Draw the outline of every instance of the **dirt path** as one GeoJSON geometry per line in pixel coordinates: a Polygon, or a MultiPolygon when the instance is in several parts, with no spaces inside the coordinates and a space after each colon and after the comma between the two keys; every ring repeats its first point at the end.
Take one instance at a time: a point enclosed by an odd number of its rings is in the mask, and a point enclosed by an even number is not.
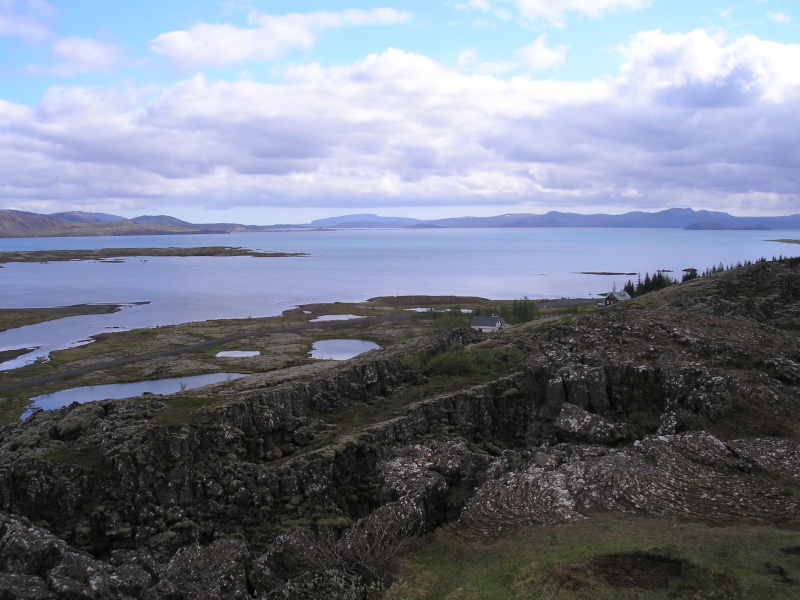
{"type": "Polygon", "coordinates": [[[315,329],[326,329],[394,320],[406,320],[412,317],[409,313],[392,315],[316,323],[261,330],[248,332],[220,337],[185,346],[122,358],[100,363],[90,366],[60,372],[0,386],[0,392],[12,391],[49,383],[58,380],[152,359],[181,354],[250,337],[315,329]]]}

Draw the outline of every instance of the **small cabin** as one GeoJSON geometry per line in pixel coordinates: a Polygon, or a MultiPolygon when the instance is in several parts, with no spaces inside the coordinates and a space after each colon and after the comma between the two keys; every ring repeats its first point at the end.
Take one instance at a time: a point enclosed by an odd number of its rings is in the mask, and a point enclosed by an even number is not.
{"type": "Polygon", "coordinates": [[[483,332],[494,332],[503,330],[509,326],[503,319],[497,316],[474,316],[471,323],[471,328],[483,332]]]}
{"type": "Polygon", "coordinates": [[[603,305],[607,306],[615,304],[619,302],[630,300],[631,296],[625,291],[615,291],[608,294],[605,298],[603,305]]]}

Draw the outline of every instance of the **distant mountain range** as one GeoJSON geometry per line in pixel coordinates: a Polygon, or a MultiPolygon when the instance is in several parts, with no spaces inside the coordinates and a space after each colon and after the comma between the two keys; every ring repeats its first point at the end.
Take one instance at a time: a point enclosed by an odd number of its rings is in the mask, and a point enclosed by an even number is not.
{"type": "Polygon", "coordinates": [[[344,229],[363,228],[543,228],[562,227],[585,228],[670,228],[696,230],[747,230],[800,229],[800,214],[775,217],[736,217],[724,212],[696,211],[689,208],[675,208],[652,213],[637,211],[619,215],[566,213],[553,211],[543,214],[507,214],[490,217],[462,217],[428,220],[399,217],[383,217],[372,214],[355,214],[316,220],[308,224],[259,226],[230,223],[216,223],[194,224],[169,216],[142,216],[130,219],[108,214],[77,211],[46,215],[12,210],[0,210],[0,237],[45,237],[143,235],[248,232],[294,229],[298,230],[328,228],[344,229]]]}
{"type": "Polygon", "coordinates": [[[224,223],[204,224],[194,224],[169,216],[142,216],[131,219],[108,214],[76,211],[46,215],[12,210],[0,210],[0,237],[58,237],[148,235],[248,232],[266,231],[273,229],[304,228],[300,226],[285,225],[281,226],[260,226],[224,223]]]}

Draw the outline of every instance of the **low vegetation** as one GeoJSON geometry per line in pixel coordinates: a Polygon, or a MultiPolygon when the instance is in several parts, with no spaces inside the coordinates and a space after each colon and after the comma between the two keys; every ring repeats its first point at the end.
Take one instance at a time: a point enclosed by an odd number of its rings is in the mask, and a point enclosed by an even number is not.
{"type": "Polygon", "coordinates": [[[769,598],[797,598],[797,582],[787,582],[788,573],[800,573],[800,557],[797,553],[797,532],[770,527],[731,526],[727,527],[707,527],[680,521],[595,514],[590,520],[567,526],[524,529],[493,540],[463,538],[455,531],[442,530],[429,537],[418,550],[405,556],[399,576],[387,595],[387,600],[406,600],[425,598],[461,600],[564,599],[608,600],[620,598],[639,599],[694,598],[700,599],[769,598]]]}
{"type": "Polygon", "coordinates": [[[443,352],[432,357],[427,357],[422,352],[406,357],[404,364],[410,369],[423,372],[433,377],[440,376],[469,376],[494,377],[506,373],[521,362],[524,357],[523,352],[516,347],[490,348],[476,348],[468,350],[461,344],[453,344],[443,352]]]}
{"type": "Polygon", "coordinates": [[[535,318],[539,313],[539,308],[536,302],[526,296],[520,299],[493,306],[488,309],[480,309],[476,311],[476,315],[489,316],[498,316],[508,323],[513,325],[529,321],[535,318]]]}
{"type": "Polygon", "coordinates": [[[198,422],[202,409],[213,404],[219,400],[219,398],[203,396],[189,396],[177,395],[169,398],[165,399],[166,409],[158,412],[152,417],[152,422],[170,427],[178,427],[185,424],[195,424],[198,422]]]}
{"type": "Polygon", "coordinates": [[[211,247],[180,247],[158,248],[109,248],[94,250],[53,250],[0,252],[0,263],[29,262],[49,262],[83,260],[105,260],[117,258],[144,257],[232,257],[236,256],[263,257],[279,257],[304,256],[304,253],[290,253],[264,252],[238,247],[213,246],[211,247]]]}

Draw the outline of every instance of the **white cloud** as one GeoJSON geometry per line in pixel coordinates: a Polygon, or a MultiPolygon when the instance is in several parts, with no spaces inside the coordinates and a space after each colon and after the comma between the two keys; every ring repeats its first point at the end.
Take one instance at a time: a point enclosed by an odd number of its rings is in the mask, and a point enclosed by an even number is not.
{"type": "Polygon", "coordinates": [[[727,45],[722,36],[711,36],[701,29],[685,34],[666,34],[656,31],[638,33],[624,50],[628,60],[621,72],[623,77],[643,92],[652,93],[662,90],[666,94],[681,94],[684,100],[714,104],[748,103],[753,100],[782,102],[788,94],[794,94],[800,84],[800,45],[763,41],[750,34],[727,45]]]}
{"type": "Polygon", "coordinates": [[[500,75],[523,70],[546,70],[555,68],[563,65],[566,59],[567,47],[562,45],[551,47],[547,45],[547,36],[543,33],[531,44],[524,47],[517,51],[514,60],[504,61],[483,61],[476,50],[472,48],[462,51],[456,61],[456,66],[462,71],[485,75],[500,75]]]}
{"type": "Polygon", "coordinates": [[[792,16],[785,13],[779,12],[771,12],[767,14],[769,18],[778,23],[786,24],[792,22],[792,16]]]}
{"type": "Polygon", "coordinates": [[[272,206],[335,207],[460,206],[533,202],[584,208],[625,204],[656,209],[675,202],[733,211],[764,201],[772,210],[795,212],[798,205],[796,133],[800,128],[799,45],[768,42],[749,36],[730,41],[697,31],[677,36],[654,32],[637,34],[625,49],[625,62],[617,78],[581,83],[519,77],[503,78],[461,70],[413,53],[392,49],[347,66],[325,67],[315,64],[291,67],[283,83],[229,82],[196,76],[180,82],[152,101],[144,91],[72,87],[52,88],[34,110],[0,102],[0,193],[20,205],[64,200],[74,207],[105,198],[111,211],[116,203],[145,207],[154,202],[223,207],[272,206]]]}
{"type": "Polygon", "coordinates": [[[120,52],[116,47],[87,38],[75,37],[59,38],[54,42],[52,52],[58,63],[52,70],[55,75],[63,77],[92,72],[107,70],[113,66],[120,59],[120,52]]]}
{"type": "Polygon", "coordinates": [[[389,8],[379,8],[371,10],[347,10],[340,12],[297,13],[281,16],[253,14],[250,18],[252,26],[244,28],[226,24],[199,24],[186,31],[174,31],[160,35],[150,42],[151,50],[170,58],[183,68],[201,68],[205,66],[222,66],[260,60],[273,60],[293,49],[310,47],[314,44],[317,31],[353,26],[397,24],[408,22],[411,15],[389,8]]]}
{"type": "Polygon", "coordinates": [[[598,18],[607,14],[627,9],[636,10],[650,6],[651,0],[491,0],[470,0],[469,2],[456,4],[456,7],[462,10],[470,9],[481,10],[485,12],[498,12],[497,3],[509,3],[514,5],[524,19],[531,21],[546,21],[559,27],[563,26],[567,14],[574,13],[592,18],[598,18]]]}
{"type": "Polygon", "coordinates": [[[492,7],[488,0],[468,0],[468,2],[458,2],[453,5],[459,10],[473,10],[475,9],[485,11],[490,11],[492,7]]]}
{"type": "Polygon", "coordinates": [[[0,37],[20,37],[26,40],[36,42],[42,41],[50,35],[49,22],[55,14],[55,9],[49,4],[41,0],[0,0],[0,37]]]}
{"type": "Polygon", "coordinates": [[[592,18],[598,18],[606,14],[625,9],[638,10],[650,5],[650,0],[512,0],[524,18],[534,21],[542,19],[557,25],[563,25],[565,15],[572,12],[592,18]]]}
{"type": "Polygon", "coordinates": [[[456,61],[456,65],[460,70],[477,74],[490,75],[499,75],[511,72],[517,70],[521,67],[521,63],[512,61],[483,61],[480,57],[478,53],[474,48],[470,48],[461,52],[456,61]]]}
{"type": "Polygon", "coordinates": [[[547,45],[547,36],[543,34],[536,39],[534,43],[524,47],[517,54],[518,58],[527,66],[532,69],[539,70],[544,70],[549,69],[563,65],[566,59],[567,47],[563,45],[559,45],[553,48],[547,45]]]}

